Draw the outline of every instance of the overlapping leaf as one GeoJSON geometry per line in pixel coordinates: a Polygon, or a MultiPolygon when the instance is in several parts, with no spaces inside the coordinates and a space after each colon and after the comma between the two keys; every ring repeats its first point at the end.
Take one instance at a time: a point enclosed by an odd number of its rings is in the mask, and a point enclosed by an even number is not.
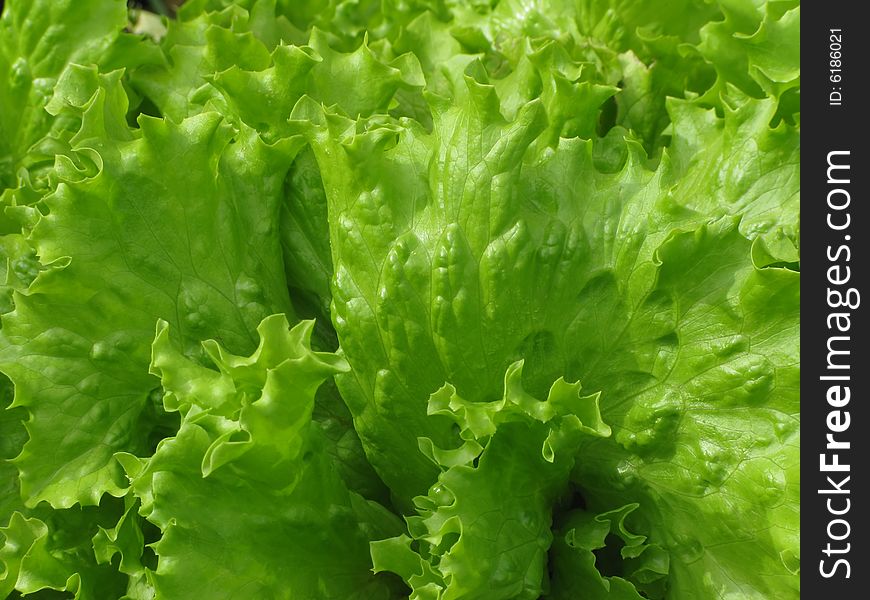
{"type": "Polygon", "coordinates": [[[0,156],[0,189],[15,187],[20,167],[32,167],[40,162],[52,162],[53,156],[32,148],[50,129],[52,121],[44,109],[51,96],[54,83],[66,65],[73,63],[88,64],[102,60],[126,23],[124,3],[119,0],[78,2],[64,0],[58,1],[12,2],[4,9],[0,25],[0,156]]]}
{"type": "MultiPolygon", "coordinates": [[[[537,99],[526,103],[509,122],[501,114],[495,88],[479,80],[481,71],[470,61],[465,78],[454,80],[452,103],[433,99],[434,126],[431,135],[412,122],[349,121],[303,100],[293,114],[301,129],[307,131],[321,165],[328,202],[335,275],[333,291],[335,325],[354,376],[340,376],[339,386],[352,411],[370,458],[387,483],[409,499],[433,479],[420,457],[415,465],[408,460],[420,433],[452,448],[449,423],[425,414],[426,400],[444,379],[474,403],[493,399],[501,373],[512,360],[526,359],[528,386],[533,390],[565,373],[602,392],[602,410],[622,432],[617,437],[623,448],[598,448],[591,454],[634,460],[648,442],[629,442],[629,431],[644,436],[680,434],[709,446],[726,431],[779,423],[783,431],[764,445],[712,457],[692,455],[682,459],[693,480],[705,481],[704,464],[717,459],[725,476],[708,484],[719,493],[751,499],[762,482],[752,464],[767,464],[766,475],[784,483],[793,478],[794,442],[789,424],[797,410],[795,357],[797,277],[792,271],[755,271],[748,240],[732,222],[715,219],[732,211],[745,213],[740,226],[751,237],[779,234],[788,225],[775,216],[766,223],[753,212],[762,208],[745,193],[737,197],[748,204],[729,208],[726,202],[697,203],[721,192],[722,168],[712,174],[703,157],[738,170],[748,163],[728,129],[740,116],[714,117],[704,132],[719,144],[707,144],[702,155],[686,165],[681,144],[651,173],[639,146],[612,138],[601,143],[600,167],[617,172],[601,174],[589,144],[576,139],[560,140],[557,147],[532,144],[546,127],[546,112],[537,99]],[[742,298],[768,294],[790,301],[765,319],[762,332],[747,329],[742,298]],[[717,395],[682,378],[717,372],[725,379],[717,395]],[[777,329],[775,353],[747,351],[768,339],[769,327],[777,329]],[[678,362],[688,355],[710,356],[710,347],[722,344],[709,365],[678,362]],[[741,407],[744,421],[726,426],[728,404],[741,407]],[[746,396],[731,391],[742,386],[759,390],[746,396]],[[750,286],[735,295],[730,286],[750,286]],[[719,490],[726,482],[737,491],[719,490]]],[[[744,592],[764,594],[794,581],[779,554],[795,552],[792,513],[777,516],[782,528],[776,540],[767,537],[772,508],[755,504],[755,518],[740,530],[717,528],[715,538],[736,550],[744,543],[766,556],[779,576],[747,583],[744,592]]],[[[580,460],[577,473],[581,487],[600,478],[618,478],[619,469],[580,460]]],[[[727,585],[737,564],[722,566],[705,592],[727,585]]],[[[656,542],[680,552],[672,530],[657,532],[656,542]]],[[[726,518],[727,505],[705,504],[711,519],[726,518]]],[[[768,197],[790,202],[789,184],[768,197]]],[[[677,114],[676,131],[692,126],[692,118],[677,114]]],[[[764,104],[744,104],[744,115],[755,114],[764,104]]],[[[508,587],[487,597],[511,597],[517,591],[508,587]]],[[[762,112],[763,132],[778,136],[762,112]]],[[[443,597],[464,597],[449,585],[443,597]]],[[[672,469],[679,460],[664,449],[672,469]]],[[[701,554],[708,541],[693,539],[701,554]]],[[[726,177],[727,187],[741,182],[726,177]]]]}
{"type": "Polygon", "coordinates": [[[409,594],[392,572],[420,599],[797,597],[799,588],[799,67],[797,2],[618,2],[393,0],[189,0],[158,42],[124,34],[123,4],[14,1],[4,9],[0,50],[0,368],[3,378],[0,514],[0,595],[62,589],[78,598],[399,598],[409,594]],[[289,329],[297,315],[318,320],[289,329]]]}
{"type": "Polygon", "coordinates": [[[132,480],[132,491],[142,500],[142,513],[162,530],[162,539],[154,546],[160,561],[153,578],[158,595],[168,598],[203,596],[211,598],[266,597],[281,598],[372,599],[392,597],[388,583],[372,576],[367,550],[369,540],[398,530],[396,519],[382,508],[348,491],[324,449],[325,437],[312,418],[315,391],[331,374],[348,369],[342,358],[309,350],[310,320],[290,329],[283,314],[266,318],[259,327],[260,345],[250,357],[233,356],[212,340],[203,346],[218,370],[203,367],[181,355],[170,343],[166,322],[160,323],[153,347],[152,370],[162,378],[167,410],[180,410],[184,417],[177,435],[162,441],[153,457],[145,461],[128,454],[118,456],[132,480]]]}
{"type": "Polygon", "coordinates": [[[28,238],[44,268],[26,290],[13,293],[15,309],[4,316],[1,366],[16,385],[16,405],[27,407],[29,440],[16,462],[21,472],[22,492],[30,505],[43,499],[60,508],[79,502],[95,504],[103,493],[121,494],[125,483],[111,457],[113,452],[147,449],[152,428],[160,424],[144,412],[149,393],[160,384],[147,373],[149,338],[156,317],[165,318],[176,325],[179,339],[190,341],[213,334],[230,348],[251,348],[255,326],[266,313],[279,309],[291,314],[276,231],[283,170],[288,166],[292,143],[266,147],[251,130],[235,132],[216,114],[203,114],[177,125],[143,117],[140,130],[129,129],[123,119],[125,107],[107,105],[118,97],[102,86],[82,105],[83,124],[74,141],[76,153],[97,172],[90,178],[63,164],[74,175],[44,199],[48,215],[33,214],[36,222],[28,238]],[[177,171],[165,167],[183,159],[191,170],[177,171]]]}

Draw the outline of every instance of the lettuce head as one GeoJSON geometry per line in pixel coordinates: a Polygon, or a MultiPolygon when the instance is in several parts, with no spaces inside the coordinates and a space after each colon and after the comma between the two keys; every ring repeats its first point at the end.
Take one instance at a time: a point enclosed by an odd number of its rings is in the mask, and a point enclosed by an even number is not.
{"type": "Polygon", "coordinates": [[[190,0],[158,17],[115,0],[8,0],[0,24],[0,597],[150,600],[611,600],[784,599],[799,598],[800,10],[798,1],[436,0],[190,0]]]}

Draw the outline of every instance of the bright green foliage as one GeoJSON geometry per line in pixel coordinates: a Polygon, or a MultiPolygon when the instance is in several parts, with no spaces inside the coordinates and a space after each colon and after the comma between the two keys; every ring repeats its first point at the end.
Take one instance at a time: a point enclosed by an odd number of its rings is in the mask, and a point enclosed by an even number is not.
{"type": "MultiPolygon", "coordinates": [[[[82,108],[82,128],[72,141],[74,154],[94,173],[86,177],[70,162],[57,169],[73,171],[72,176],[42,200],[49,213],[45,216],[31,209],[26,214],[35,221],[28,237],[43,266],[25,293],[15,296],[15,309],[4,316],[0,363],[16,385],[16,404],[28,407],[33,417],[28,424],[30,438],[17,461],[21,473],[22,491],[29,505],[43,500],[65,508],[76,502],[96,503],[102,492],[121,494],[125,484],[112,454],[121,450],[138,452],[147,447],[151,427],[140,421],[149,393],[160,384],[147,374],[149,336],[156,318],[165,318],[179,328],[177,334],[186,346],[213,335],[231,348],[245,350],[254,346],[253,330],[262,318],[274,310],[291,311],[282,273],[277,223],[282,174],[275,166],[285,162],[290,143],[269,148],[251,131],[234,133],[214,112],[197,116],[178,124],[142,116],[139,130],[130,130],[122,119],[127,106],[110,106],[112,90],[100,87],[82,108]],[[165,164],[184,160],[189,169],[167,172],[165,164]],[[256,247],[249,245],[250,238],[259,239],[256,247]]],[[[118,85],[118,77],[109,77],[108,85],[118,85]]],[[[82,84],[78,77],[67,82],[82,84]]]]}
{"type": "Polygon", "coordinates": [[[112,45],[117,39],[126,21],[123,1],[106,2],[90,1],[85,6],[75,0],[45,1],[15,2],[5,9],[0,20],[0,99],[3,109],[0,113],[0,184],[4,188],[13,187],[22,167],[34,170],[41,162],[53,162],[51,148],[34,147],[53,125],[50,115],[44,111],[56,81],[66,65],[101,63],[112,45]]]}
{"type": "Polygon", "coordinates": [[[209,598],[266,597],[285,598],[310,597],[329,599],[392,597],[385,583],[374,580],[368,568],[367,540],[380,538],[400,528],[395,515],[349,491],[332,465],[321,430],[311,422],[315,392],[325,379],[348,367],[334,354],[313,352],[308,347],[312,321],[304,321],[289,331],[286,316],[273,314],[259,325],[260,345],[250,357],[232,356],[212,340],[203,345],[218,370],[209,369],[187,358],[172,346],[166,322],[160,321],[153,347],[151,370],[162,379],[165,409],[183,413],[178,434],[162,442],[148,461],[128,454],[117,455],[132,482],[132,490],[142,501],[140,512],[164,532],[154,551],[162,558],[152,579],[158,594],[167,598],[203,596],[209,598]]]}
{"type": "Polygon", "coordinates": [[[0,463],[0,596],[138,600],[249,599],[373,600],[786,599],[799,597],[800,7],[793,1],[423,0],[191,0],[147,37],[123,32],[130,16],[120,1],[12,0],[0,20],[0,463]]]}
{"type": "Polygon", "coordinates": [[[373,543],[375,570],[391,570],[401,574],[421,597],[445,591],[440,598],[478,597],[537,598],[541,595],[547,552],[552,540],[550,525],[552,504],[564,489],[582,436],[608,436],[612,431],[600,418],[597,396],[579,396],[580,385],[558,380],[551,386],[546,402],[532,397],[522,387],[522,361],[508,367],[502,400],[485,403],[470,402],[458,396],[454,387],[448,383],[430,397],[427,414],[447,416],[459,426],[464,443],[458,450],[445,450],[434,446],[428,438],[419,438],[420,450],[443,471],[426,496],[414,499],[420,515],[408,518],[408,529],[431,564],[418,555],[410,566],[405,563],[414,553],[406,536],[373,543]]]}

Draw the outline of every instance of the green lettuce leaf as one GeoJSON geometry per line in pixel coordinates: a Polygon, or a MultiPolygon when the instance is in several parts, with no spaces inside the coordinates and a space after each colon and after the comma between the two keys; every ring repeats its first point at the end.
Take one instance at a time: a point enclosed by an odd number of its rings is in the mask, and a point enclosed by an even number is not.
{"type": "Polygon", "coordinates": [[[705,94],[714,97],[728,86],[736,86],[746,94],[756,97],[767,95],[779,99],[784,93],[800,85],[800,58],[799,45],[800,13],[799,2],[795,0],[760,3],[748,0],[721,2],[721,8],[724,18],[705,25],[701,30],[701,42],[696,49],[716,68],[717,82],[705,94]]]}
{"type": "Polygon", "coordinates": [[[522,387],[522,361],[509,366],[505,376],[503,399],[487,403],[470,402],[458,396],[454,387],[448,384],[431,396],[427,413],[447,416],[459,426],[464,443],[457,449],[439,449],[427,438],[419,438],[420,450],[443,471],[427,495],[414,499],[419,515],[406,518],[413,540],[405,535],[371,544],[375,570],[390,570],[402,576],[412,588],[411,599],[505,598],[538,599],[542,591],[547,553],[552,540],[551,525],[553,504],[564,490],[582,436],[610,436],[610,429],[600,418],[597,395],[580,396],[580,385],[558,380],[552,385],[544,402],[529,395],[522,387]]]}
{"type": "Polygon", "coordinates": [[[76,507],[58,511],[40,510],[38,516],[27,517],[21,512],[13,512],[7,525],[0,527],[0,564],[4,568],[0,573],[0,592],[5,596],[15,590],[26,596],[45,597],[38,594],[41,590],[68,591],[75,600],[97,600],[109,597],[120,598],[127,591],[128,577],[111,566],[98,564],[91,545],[91,539],[101,526],[108,527],[120,517],[119,500],[108,498],[98,507],[76,507]]]}
{"type": "MultiPolygon", "coordinates": [[[[737,485],[740,497],[755,498],[756,487],[765,483],[753,465],[766,464],[765,477],[785,483],[792,480],[795,451],[793,416],[795,414],[797,274],[779,270],[757,274],[752,262],[751,238],[781,234],[788,224],[745,196],[730,206],[722,201],[699,204],[696,199],[718,197],[722,168],[745,168],[749,153],[735,152],[743,143],[728,128],[749,121],[771,138],[771,151],[798,152],[784,125],[770,131],[770,103],[745,102],[740,113],[720,119],[703,111],[678,116],[674,128],[682,133],[706,113],[714,126],[705,128],[707,158],[721,156],[720,167],[714,173],[701,158],[688,162],[682,141],[650,172],[639,144],[610,136],[595,145],[576,139],[559,139],[556,148],[537,139],[546,131],[547,112],[540,99],[522,105],[510,121],[501,112],[497,88],[487,83],[480,62],[466,62],[466,75],[451,82],[452,99],[429,98],[434,117],[433,133],[426,132],[414,121],[357,120],[355,123],[304,98],[292,115],[316,152],[326,190],[334,266],[333,320],[353,375],[338,376],[340,387],[373,465],[406,506],[435,479],[422,454],[413,454],[419,436],[431,439],[436,448],[457,447],[449,421],[426,414],[427,398],[447,380],[470,402],[488,402],[498,393],[500,376],[511,362],[525,358],[526,369],[522,378],[534,395],[561,375],[601,391],[604,420],[613,424],[619,444],[601,442],[589,455],[643,455],[644,441],[634,446],[627,433],[650,421],[653,431],[685,435],[688,440],[715,440],[714,432],[734,429],[724,423],[732,416],[707,402],[740,406],[747,423],[769,423],[779,432],[765,446],[744,448],[721,458],[726,477],[709,485],[737,485]],[[731,286],[747,286],[747,298],[773,294],[790,303],[758,321],[765,330],[756,333],[729,310],[731,286]],[[722,388],[712,398],[702,385],[689,386],[688,376],[723,374],[722,388]],[[691,360],[682,371],[677,361],[687,356],[710,356],[711,336],[724,347],[712,354],[718,361],[707,367],[691,360]],[[777,351],[767,354],[757,351],[773,335],[777,351]],[[716,219],[727,212],[744,212],[742,220],[716,219]],[[752,380],[751,395],[730,392],[752,380]],[[704,268],[704,259],[724,261],[704,268]]],[[[785,512],[753,501],[754,513],[742,529],[715,528],[717,541],[696,539],[687,544],[704,554],[706,544],[733,548],[736,555],[744,545],[769,562],[771,575],[750,578],[741,590],[754,594],[791,593],[796,582],[781,555],[795,552],[793,517],[797,498],[787,484],[785,512]],[[777,535],[768,536],[773,511],[777,535]]],[[[652,540],[681,560],[674,582],[686,572],[710,579],[704,593],[726,589],[741,565],[692,569],[698,557],[684,553],[679,530],[662,516],[652,540]]],[[[595,500],[600,476],[613,488],[620,472],[611,463],[578,459],[576,482],[595,500]]],[[[788,184],[763,191],[765,201],[790,201],[795,165],[771,173],[788,184]]],[[[731,517],[726,504],[711,503],[703,509],[713,520],[731,517]]],[[[517,588],[472,592],[466,597],[510,598],[517,588]]],[[[444,597],[465,597],[461,584],[447,580],[444,597]]],[[[685,467],[694,479],[705,480],[697,458],[685,467]]],[[[639,512],[654,504],[645,485],[639,512]]]]}
{"type": "Polygon", "coordinates": [[[88,0],[84,3],[71,0],[38,0],[30,2],[10,2],[5,5],[0,23],[0,107],[0,186],[0,190],[16,186],[19,169],[30,167],[39,162],[53,161],[53,156],[30,148],[49,131],[52,121],[45,109],[55,82],[67,64],[89,64],[105,57],[126,23],[125,4],[119,0],[88,0]]]}
{"type": "Polygon", "coordinates": [[[566,516],[557,534],[551,553],[552,593],[545,596],[552,599],[585,597],[633,600],[664,597],[669,569],[669,555],[658,545],[646,543],[646,537],[632,532],[625,521],[637,508],[638,504],[630,504],[597,515],[581,509],[573,511],[566,516]]]}
{"type": "Polygon", "coordinates": [[[663,5],[631,0],[190,0],[146,37],[119,3],[11,0],[0,19],[0,542],[0,597],[158,598],[410,598],[420,600],[782,598],[799,597],[800,9],[796,0],[682,0],[663,5]]]}
{"type": "Polygon", "coordinates": [[[28,407],[28,443],[15,462],[21,472],[22,492],[31,506],[43,499],[60,508],[79,502],[95,505],[103,493],[123,494],[124,480],[111,455],[118,451],[141,451],[149,447],[152,429],[160,427],[161,417],[145,411],[147,397],[160,383],[147,373],[150,333],[158,316],[175,324],[178,338],[186,345],[211,334],[233,349],[253,348],[255,325],[268,313],[278,310],[293,315],[287,293],[277,233],[278,208],[283,176],[295,150],[292,141],[268,147],[250,129],[235,130],[212,112],[175,124],[142,117],[139,129],[130,129],[123,120],[126,107],[107,105],[127,98],[101,86],[82,104],[82,127],[72,142],[79,159],[92,165],[95,174],[85,177],[71,164],[67,169],[72,175],[43,200],[49,214],[32,213],[36,222],[27,238],[44,266],[27,290],[13,292],[15,309],[4,315],[0,367],[16,385],[15,405],[28,407]],[[192,169],[167,178],[166,161],[184,160],[192,169]],[[252,237],[260,240],[255,248],[247,244],[252,237]]]}
{"type": "MultiPolygon", "coordinates": [[[[692,232],[675,233],[656,252],[661,265],[649,298],[670,298],[668,310],[659,309],[658,316],[673,319],[669,346],[653,339],[640,346],[633,341],[635,359],[642,359],[631,371],[648,370],[652,377],[631,382],[629,373],[619,375],[628,347],[616,347],[614,357],[602,366],[626,384],[604,387],[602,408],[613,424],[615,446],[583,449],[599,458],[596,464],[578,461],[573,478],[593,507],[603,511],[628,500],[639,504],[638,517],[645,521],[644,535],[670,552],[669,597],[739,596],[751,598],[790,597],[797,592],[794,562],[799,553],[799,418],[798,413],[799,277],[787,269],[758,269],[750,262],[750,243],[726,220],[692,232]],[[612,407],[604,402],[609,388],[617,391],[620,404],[612,407]],[[747,560],[759,568],[746,570],[747,560]]],[[[644,325],[642,315],[628,313],[626,333],[644,325]]],[[[604,375],[593,372],[584,376],[591,382],[603,381],[604,375]]]]}
{"type": "Polygon", "coordinates": [[[180,410],[184,419],[176,436],[163,440],[154,455],[146,461],[125,453],[118,456],[132,482],[132,490],[142,502],[141,513],[162,530],[162,538],[153,546],[160,560],[152,578],[159,597],[177,598],[201,595],[211,598],[263,597],[284,598],[391,598],[389,581],[372,575],[367,550],[368,541],[401,528],[390,513],[348,490],[324,449],[324,435],[311,420],[316,389],[331,375],[348,369],[344,361],[336,355],[309,350],[312,322],[306,321],[289,330],[286,316],[276,315],[265,318],[259,328],[260,344],[249,358],[230,354],[212,340],[202,344],[217,370],[193,362],[173,347],[165,321],[159,324],[153,347],[152,370],[161,377],[167,410],[180,410]]]}
{"type": "Polygon", "coordinates": [[[755,100],[736,92],[724,98],[727,102],[724,118],[716,118],[714,111],[685,101],[669,100],[669,112],[672,118],[672,162],[675,167],[673,193],[681,204],[708,215],[741,215],[740,230],[751,239],[760,238],[777,260],[786,263],[799,263],[800,134],[798,128],[783,121],[772,127],[777,106],[774,99],[755,100]],[[706,189],[708,193],[698,194],[697,189],[706,189]]]}

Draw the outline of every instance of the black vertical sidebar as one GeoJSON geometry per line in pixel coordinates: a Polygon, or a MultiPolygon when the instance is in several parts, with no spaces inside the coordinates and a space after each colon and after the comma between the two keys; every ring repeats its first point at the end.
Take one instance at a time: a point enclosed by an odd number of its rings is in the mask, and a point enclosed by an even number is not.
{"type": "Polygon", "coordinates": [[[860,15],[865,5],[860,2],[805,2],[801,33],[802,113],[801,217],[801,431],[801,590],[805,598],[859,599],[870,595],[870,560],[866,512],[870,507],[870,468],[870,413],[867,406],[870,373],[870,337],[867,326],[870,297],[867,239],[870,235],[868,139],[870,115],[870,95],[865,84],[870,31],[860,15]]]}

